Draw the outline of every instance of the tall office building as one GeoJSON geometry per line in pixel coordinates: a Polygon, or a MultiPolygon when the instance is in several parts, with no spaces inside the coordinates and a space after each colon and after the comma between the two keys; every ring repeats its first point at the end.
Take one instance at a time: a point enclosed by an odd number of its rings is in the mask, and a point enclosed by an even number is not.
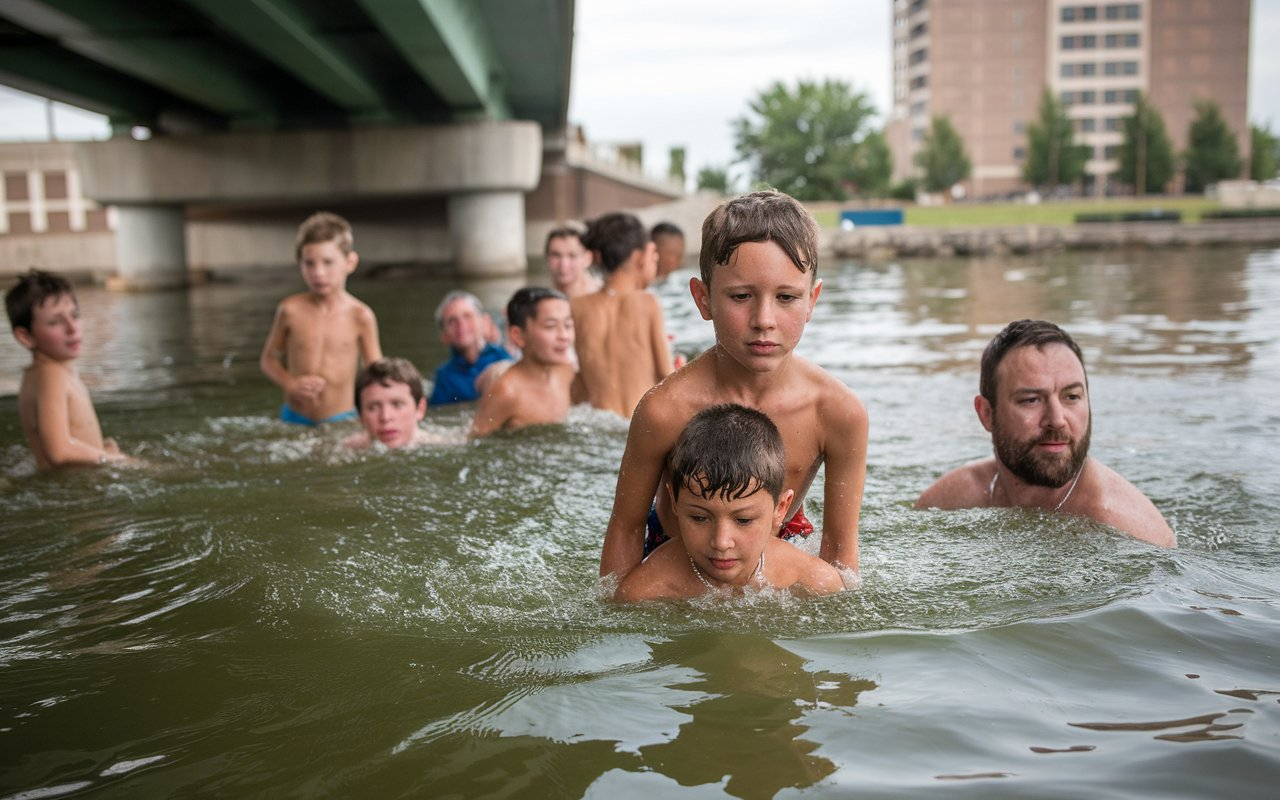
{"type": "Polygon", "coordinates": [[[1248,158],[1250,143],[1247,112],[1250,0],[1141,0],[1119,3],[1081,2],[1077,0],[890,0],[893,7],[893,107],[887,133],[895,160],[895,180],[913,173],[913,158],[933,116],[948,116],[964,141],[974,168],[967,186],[971,196],[992,196],[1027,188],[1019,180],[1026,149],[1026,126],[1036,120],[1040,95],[1046,87],[1065,104],[1077,132],[1077,141],[1090,147],[1085,182],[1086,193],[1101,194],[1117,188],[1109,175],[1117,168],[1116,151],[1122,140],[1122,120],[1131,114],[1136,93],[1142,92],[1163,118],[1176,151],[1184,150],[1196,100],[1213,99],[1236,135],[1241,156],[1248,158]]]}

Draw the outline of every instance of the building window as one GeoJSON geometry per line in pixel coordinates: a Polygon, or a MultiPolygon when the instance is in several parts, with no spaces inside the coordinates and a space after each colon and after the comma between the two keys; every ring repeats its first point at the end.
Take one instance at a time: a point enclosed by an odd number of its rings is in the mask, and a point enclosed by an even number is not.
{"type": "Polygon", "coordinates": [[[909,64],[912,65],[916,65],[922,63],[927,60],[927,49],[923,48],[910,53],[909,64]]]}
{"type": "Polygon", "coordinates": [[[910,38],[914,39],[925,34],[927,31],[927,23],[921,22],[910,29],[910,38]]]}
{"type": "Polygon", "coordinates": [[[923,88],[927,86],[927,76],[921,75],[911,79],[910,84],[910,88],[914,90],[923,88]]]}
{"type": "Polygon", "coordinates": [[[1084,35],[1079,37],[1081,49],[1095,49],[1097,46],[1097,37],[1094,35],[1084,35]]]}
{"type": "Polygon", "coordinates": [[[1069,50],[1074,49],[1075,45],[1076,37],[1072,36],[1063,36],[1060,40],[1060,49],[1065,50],[1069,50]]]}
{"type": "Polygon", "coordinates": [[[1096,122],[1094,118],[1080,118],[1075,120],[1077,129],[1079,132],[1086,133],[1092,132],[1096,130],[1096,122]]]}
{"type": "Polygon", "coordinates": [[[1071,91],[1064,91],[1060,93],[1060,101],[1065,105],[1071,105],[1074,101],[1075,93],[1071,91]]]}
{"type": "Polygon", "coordinates": [[[1062,64],[1060,70],[1060,77],[1067,78],[1075,77],[1077,73],[1076,69],[1077,65],[1073,64],[1062,64]]]}
{"type": "Polygon", "coordinates": [[[51,171],[43,174],[44,184],[44,191],[46,199],[59,200],[64,200],[68,198],[67,176],[64,171],[51,171]]]}
{"type": "Polygon", "coordinates": [[[1119,156],[1120,145],[1108,145],[1103,148],[1103,157],[1106,159],[1113,159],[1119,156]]]}
{"type": "Polygon", "coordinates": [[[910,112],[911,116],[920,116],[925,114],[927,110],[927,104],[923,101],[918,101],[910,105],[910,112]]]}
{"type": "Polygon", "coordinates": [[[1104,9],[1105,18],[1108,20],[1133,20],[1140,19],[1140,5],[1133,3],[1126,4],[1108,4],[1104,9]]]}
{"type": "Polygon", "coordinates": [[[914,0],[909,9],[909,14],[914,14],[924,9],[926,5],[926,0],[914,0]]]}
{"type": "Polygon", "coordinates": [[[1128,48],[1136,48],[1139,44],[1138,33],[1128,33],[1126,34],[1107,34],[1104,39],[1104,45],[1107,49],[1128,48]]]}
{"type": "Polygon", "coordinates": [[[1105,119],[1104,129],[1107,131],[1120,131],[1122,128],[1122,120],[1119,118],[1113,117],[1109,117],[1105,119]]]}
{"type": "Polygon", "coordinates": [[[25,172],[6,172],[4,175],[4,181],[5,197],[11,201],[25,201],[30,199],[27,175],[25,172]]]}
{"type": "Polygon", "coordinates": [[[1137,89],[1126,89],[1124,90],[1106,90],[1104,94],[1104,102],[1108,104],[1127,103],[1131,103],[1136,102],[1137,96],[1137,89]]]}
{"type": "Polygon", "coordinates": [[[1078,103],[1084,105],[1091,105],[1096,103],[1096,90],[1085,90],[1078,93],[1078,103]]]}
{"type": "Polygon", "coordinates": [[[925,134],[925,129],[921,128],[914,128],[911,133],[912,139],[917,142],[923,141],[925,134]]]}
{"type": "Polygon", "coordinates": [[[1098,11],[1097,6],[1082,6],[1080,9],[1080,19],[1084,21],[1089,21],[1096,20],[1098,11]]]}
{"type": "Polygon", "coordinates": [[[1022,134],[1024,131],[1024,124],[1022,121],[1018,120],[1013,122],[1013,134],[1022,134]]]}
{"type": "Polygon", "coordinates": [[[1020,146],[1013,149],[1013,159],[1016,161],[1022,161],[1025,157],[1025,148],[1020,146]]]}
{"type": "Polygon", "coordinates": [[[34,232],[33,228],[31,214],[26,212],[11,212],[9,215],[9,234],[29,234],[34,232]]]}
{"type": "Polygon", "coordinates": [[[1076,20],[1077,8],[1073,6],[1064,6],[1061,10],[1061,22],[1073,22],[1076,20]]]}

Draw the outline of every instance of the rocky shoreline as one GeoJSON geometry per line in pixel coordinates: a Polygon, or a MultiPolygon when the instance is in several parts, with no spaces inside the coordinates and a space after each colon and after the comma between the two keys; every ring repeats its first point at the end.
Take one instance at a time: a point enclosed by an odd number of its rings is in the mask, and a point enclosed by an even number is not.
{"type": "Polygon", "coordinates": [[[839,258],[874,259],[920,257],[980,256],[1030,253],[1044,251],[1239,245],[1280,245],[1280,218],[1209,220],[1191,223],[1156,222],[1098,223],[1067,225],[1030,225],[987,227],[868,226],[854,229],[827,229],[822,232],[822,247],[829,255],[839,258]]]}

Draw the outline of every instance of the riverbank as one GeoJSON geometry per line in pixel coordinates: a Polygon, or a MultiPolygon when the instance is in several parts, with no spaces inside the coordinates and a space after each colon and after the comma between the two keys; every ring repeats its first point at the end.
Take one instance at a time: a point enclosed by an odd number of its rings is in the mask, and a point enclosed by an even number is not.
{"type": "Polygon", "coordinates": [[[1092,250],[1112,248],[1164,248],[1171,247],[1280,244],[1280,219],[1205,220],[1193,223],[1098,223],[1063,225],[1017,225],[964,227],[872,226],[851,229],[823,228],[821,242],[822,254],[836,258],[873,259],[917,257],[977,256],[1027,253],[1060,250],[1092,250]]]}

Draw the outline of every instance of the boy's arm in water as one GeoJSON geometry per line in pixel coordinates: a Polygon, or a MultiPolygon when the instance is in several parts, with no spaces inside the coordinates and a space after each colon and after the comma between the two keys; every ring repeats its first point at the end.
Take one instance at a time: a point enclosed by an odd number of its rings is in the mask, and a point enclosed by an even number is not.
{"type": "MultiPolygon", "coordinates": [[[[113,440],[105,440],[101,447],[76,437],[71,428],[71,415],[72,389],[70,375],[63,369],[45,369],[40,376],[35,400],[36,412],[36,431],[40,447],[50,465],[57,466],[76,464],[96,464],[129,460],[119,450],[113,440]]],[[[94,413],[90,402],[88,413],[94,413]]]]}
{"type": "Polygon", "coordinates": [[[469,435],[473,438],[483,437],[503,429],[509,420],[514,416],[520,400],[518,389],[514,381],[507,379],[508,375],[504,374],[491,385],[478,402],[469,435]]]}
{"type": "Polygon", "coordinates": [[[827,391],[828,399],[819,407],[819,418],[823,423],[823,454],[825,469],[823,512],[823,527],[820,551],[821,559],[837,567],[858,568],[858,527],[865,482],[869,422],[866,409],[854,393],[842,384],[838,384],[827,391]]]}
{"type": "Polygon", "coordinates": [[[640,401],[630,423],[627,441],[620,465],[613,507],[602,548],[600,575],[616,574],[622,579],[642,561],[647,518],[661,481],[667,456],[676,438],[671,432],[673,425],[660,408],[664,403],[650,391],[640,401]]]}
{"type": "Polygon", "coordinates": [[[275,317],[260,357],[260,367],[263,373],[283,390],[288,400],[296,404],[298,399],[305,401],[317,399],[323,390],[325,383],[323,377],[312,375],[292,375],[284,364],[290,332],[289,317],[286,299],[277,308],[275,317]]]}

